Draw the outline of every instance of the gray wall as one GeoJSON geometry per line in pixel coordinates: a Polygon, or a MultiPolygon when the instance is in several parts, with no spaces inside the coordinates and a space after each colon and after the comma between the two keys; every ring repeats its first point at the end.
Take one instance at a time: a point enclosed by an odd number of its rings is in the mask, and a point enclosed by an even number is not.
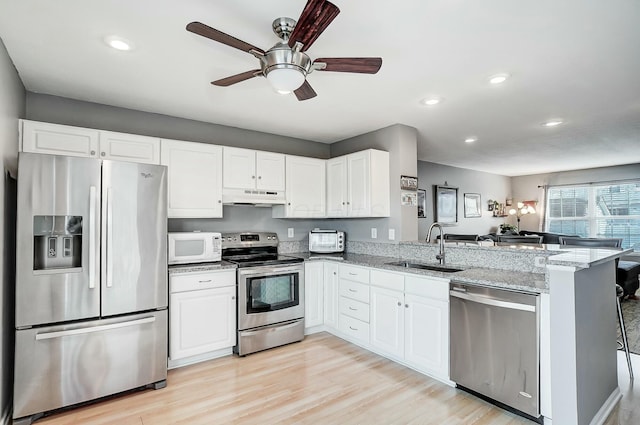
{"type": "Polygon", "coordinates": [[[496,231],[497,227],[504,222],[515,224],[513,217],[496,218],[487,209],[489,199],[504,203],[506,198],[511,195],[511,178],[505,176],[444,165],[422,161],[418,161],[418,188],[426,190],[426,218],[419,218],[419,240],[425,240],[428,228],[434,221],[434,202],[433,185],[444,185],[446,181],[449,186],[458,187],[458,225],[446,228],[445,233],[476,234],[481,235],[496,231]],[[476,218],[465,218],[463,201],[464,193],[477,193],[481,194],[482,217],[476,218]]]}
{"type": "Polygon", "coordinates": [[[231,146],[327,159],[330,151],[329,145],[300,139],[197,121],[152,113],[59,97],[27,92],[26,118],[30,120],[115,131],[173,139],[231,146]]]}
{"type": "Polygon", "coordinates": [[[417,206],[401,206],[400,175],[417,176],[417,129],[400,124],[388,127],[331,144],[331,157],[339,156],[370,148],[379,149],[390,153],[390,189],[391,205],[389,218],[371,219],[340,219],[332,220],[334,227],[343,228],[348,232],[347,237],[351,240],[366,241],[371,240],[371,227],[377,228],[378,235],[377,242],[388,242],[388,229],[395,229],[396,241],[405,241],[416,240],[418,235],[417,206]]]}
{"type": "Polygon", "coordinates": [[[229,205],[223,207],[223,219],[169,219],[168,231],[192,231],[196,230],[225,232],[248,231],[272,231],[277,233],[280,241],[301,241],[307,239],[309,231],[315,227],[328,228],[334,228],[330,223],[326,224],[326,220],[279,219],[271,218],[272,212],[271,208],[265,208],[249,206],[237,206],[229,205]],[[294,228],[294,236],[289,239],[288,234],[288,228],[294,228]]]}
{"type": "MultiPolygon", "coordinates": [[[[537,186],[548,185],[561,185],[578,184],[594,182],[602,182],[618,180],[635,179],[640,178],[640,164],[630,164],[628,165],[614,166],[570,171],[513,177],[512,180],[512,192],[514,200],[535,200],[540,201],[543,196],[543,192],[537,186]]],[[[523,216],[521,223],[521,228],[528,230],[537,230],[543,216],[542,212],[531,216],[523,216]]]]}
{"type": "Polygon", "coordinates": [[[17,168],[18,118],[24,117],[25,105],[25,90],[1,39],[0,41],[0,154],[4,167],[4,181],[0,188],[0,216],[3,222],[0,226],[0,237],[2,254],[0,256],[0,269],[2,277],[2,288],[0,292],[0,316],[1,320],[0,355],[0,383],[1,423],[10,424],[13,376],[13,342],[14,312],[13,308],[14,278],[14,244],[11,236],[15,230],[15,206],[10,182],[7,178],[8,171],[14,175],[17,168]]]}

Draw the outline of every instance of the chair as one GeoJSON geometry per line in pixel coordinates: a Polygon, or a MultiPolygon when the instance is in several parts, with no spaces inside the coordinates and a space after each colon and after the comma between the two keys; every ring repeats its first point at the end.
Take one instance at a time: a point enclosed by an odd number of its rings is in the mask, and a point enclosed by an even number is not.
{"type": "MultiPolygon", "coordinates": [[[[621,248],[622,238],[591,238],[569,237],[561,237],[559,239],[561,245],[572,246],[595,247],[621,248]]],[[[633,373],[627,337],[625,325],[620,303],[620,299],[624,297],[624,290],[621,285],[616,283],[616,304],[619,324],[620,326],[622,338],[622,347],[625,351],[630,377],[633,381],[633,373]]],[[[618,265],[618,261],[616,259],[616,269],[618,265]]]]}
{"type": "Polygon", "coordinates": [[[622,239],[620,238],[587,238],[564,236],[560,236],[559,241],[561,245],[568,245],[590,247],[606,247],[619,248],[621,247],[622,239]]]}
{"type": "Polygon", "coordinates": [[[478,235],[476,234],[460,234],[446,233],[448,234],[444,234],[444,240],[447,241],[477,241],[478,239],[478,235]]]}
{"type": "Polygon", "coordinates": [[[529,236],[507,235],[497,235],[498,242],[504,242],[516,244],[541,244],[543,237],[541,236],[532,236],[534,235],[529,236]]]}

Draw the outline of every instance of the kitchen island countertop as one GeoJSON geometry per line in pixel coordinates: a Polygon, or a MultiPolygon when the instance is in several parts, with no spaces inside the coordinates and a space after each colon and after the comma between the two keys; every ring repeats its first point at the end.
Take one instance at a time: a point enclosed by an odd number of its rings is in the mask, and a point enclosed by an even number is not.
{"type": "MultiPolygon", "coordinates": [[[[459,268],[463,271],[448,273],[389,265],[390,262],[404,261],[400,258],[346,253],[340,255],[334,254],[311,254],[307,252],[290,253],[286,255],[302,258],[306,261],[333,261],[350,264],[381,269],[396,272],[400,272],[439,278],[449,279],[461,282],[534,293],[548,293],[549,289],[543,273],[516,272],[507,270],[474,267],[455,265],[449,265],[445,267],[459,268]]],[[[425,262],[424,264],[438,266],[438,264],[425,262]]]]}

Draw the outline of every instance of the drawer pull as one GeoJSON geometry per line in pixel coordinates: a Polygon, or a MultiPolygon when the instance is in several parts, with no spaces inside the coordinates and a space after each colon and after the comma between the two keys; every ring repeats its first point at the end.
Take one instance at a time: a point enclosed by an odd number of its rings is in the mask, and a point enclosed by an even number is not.
{"type": "Polygon", "coordinates": [[[357,273],[349,272],[349,275],[353,276],[357,276],[357,273]]]}
{"type": "Polygon", "coordinates": [[[358,309],[357,308],[353,308],[350,306],[349,305],[349,310],[353,311],[357,311],[358,309]]]}
{"type": "Polygon", "coordinates": [[[349,326],[350,329],[356,331],[358,331],[358,329],[351,326],[349,326]]]}
{"type": "Polygon", "coordinates": [[[358,292],[357,290],[349,288],[348,290],[351,292],[355,292],[353,293],[358,292]]]}
{"type": "Polygon", "coordinates": [[[199,280],[199,283],[208,283],[212,281],[213,280],[210,279],[206,280],[199,280]]]}
{"type": "Polygon", "coordinates": [[[400,302],[398,302],[397,305],[400,306],[403,304],[400,302]]]}

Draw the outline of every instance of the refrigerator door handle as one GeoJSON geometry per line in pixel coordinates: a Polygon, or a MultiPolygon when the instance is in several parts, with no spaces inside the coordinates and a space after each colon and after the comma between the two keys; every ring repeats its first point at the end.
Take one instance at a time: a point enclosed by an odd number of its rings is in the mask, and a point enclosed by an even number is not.
{"type": "Polygon", "coordinates": [[[96,186],[90,186],[89,213],[89,288],[94,290],[96,281],[95,277],[96,271],[96,222],[96,210],[95,206],[96,198],[96,186]]]}
{"type": "Polygon", "coordinates": [[[35,340],[43,340],[63,337],[67,336],[91,333],[115,329],[132,326],[135,326],[147,323],[152,323],[157,319],[153,316],[145,318],[123,322],[76,329],[43,333],[35,335],[35,340]]]}
{"type": "Polygon", "coordinates": [[[112,196],[112,189],[108,187],[107,192],[107,197],[106,201],[107,205],[106,231],[107,235],[106,252],[106,287],[112,287],[113,285],[112,277],[113,273],[113,262],[112,257],[113,245],[113,228],[112,224],[113,219],[112,196]]]}

